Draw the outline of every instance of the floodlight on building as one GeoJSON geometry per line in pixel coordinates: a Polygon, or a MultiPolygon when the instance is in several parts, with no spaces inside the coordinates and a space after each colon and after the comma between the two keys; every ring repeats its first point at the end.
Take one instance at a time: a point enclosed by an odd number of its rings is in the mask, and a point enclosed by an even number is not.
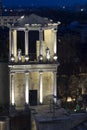
{"type": "Polygon", "coordinates": [[[25,55],[25,61],[28,62],[29,60],[29,56],[27,55],[25,55]]]}
{"type": "Polygon", "coordinates": [[[12,53],[10,60],[12,61],[10,62],[14,62],[15,60],[14,56],[13,55],[12,53]]]}
{"type": "Polygon", "coordinates": [[[43,61],[43,56],[41,54],[39,57],[40,62],[41,61],[43,61]]]}
{"type": "Polygon", "coordinates": [[[21,19],[25,18],[24,17],[24,16],[25,15],[21,16],[21,19]]]}
{"type": "Polygon", "coordinates": [[[72,102],[72,98],[70,97],[68,97],[67,100],[67,102],[72,102]]]}
{"type": "Polygon", "coordinates": [[[57,57],[58,59],[57,55],[54,55],[53,59],[55,60],[53,61],[57,61],[57,57]]]}

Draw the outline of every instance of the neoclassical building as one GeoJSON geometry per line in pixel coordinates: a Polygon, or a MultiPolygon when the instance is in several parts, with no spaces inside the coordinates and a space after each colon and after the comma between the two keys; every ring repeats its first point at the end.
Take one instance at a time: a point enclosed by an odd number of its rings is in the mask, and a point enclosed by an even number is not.
{"type": "Polygon", "coordinates": [[[56,102],[57,92],[57,70],[59,63],[58,64],[57,49],[57,34],[58,26],[60,22],[55,23],[50,19],[41,17],[34,14],[32,14],[28,16],[23,16],[19,18],[15,23],[9,24],[9,66],[8,64],[9,69],[10,93],[10,105],[16,109],[24,109],[27,105],[27,107],[30,105],[47,104],[47,97],[51,95],[53,95],[53,99],[55,103],[56,102]],[[30,32],[32,32],[35,31],[38,33],[38,38],[35,43],[30,44],[29,42],[30,37],[34,38],[35,37],[34,35],[30,35],[30,32]],[[29,52],[31,45],[33,49],[34,44],[36,48],[35,57],[33,57],[33,54],[30,54],[30,50],[29,52]],[[18,40],[18,35],[20,31],[20,35],[19,39],[23,39],[21,38],[24,37],[24,39],[21,46],[20,47],[20,43],[18,40]]]}

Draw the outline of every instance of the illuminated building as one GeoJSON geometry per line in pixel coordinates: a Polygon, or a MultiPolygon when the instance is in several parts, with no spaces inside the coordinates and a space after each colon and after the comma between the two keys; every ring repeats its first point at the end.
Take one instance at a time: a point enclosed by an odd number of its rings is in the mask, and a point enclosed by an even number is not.
{"type": "Polygon", "coordinates": [[[21,16],[0,16],[0,26],[8,26],[8,23],[12,23],[17,21],[16,20],[21,16]]]}
{"type": "MultiPolygon", "coordinates": [[[[60,23],[61,22],[53,23],[53,21],[47,18],[43,18],[34,14],[29,15],[31,16],[23,16],[16,21],[18,22],[9,25],[9,65],[10,85],[10,104],[12,108],[15,107],[15,109],[23,109],[27,107],[27,109],[29,105],[32,105],[33,100],[36,100],[36,105],[39,104],[46,104],[47,102],[47,96],[52,95],[53,95],[53,99],[55,103],[56,102],[57,92],[57,70],[59,63],[58,64],[57,53],[57,32],[58,26],[60,23]],[[31,31],[38,31],[39,35],[39,40],[37,40],[35,44],[36,44],[36,59],[31,59],[29,51],[30,44],[29,41],[30,36],[29,32],[31,31]],[[17,38],[19,30],[20,32],[22,31],[24,35],[24,45],[25,51],[23,55],[22,53],[22,49],[24,48],[18,48],[17,44],[18,44],[17,38]],[[32,95],[35,91],[36,93],[32,98],[32,95]]],[[[31,36],[34,37],[34,35],[31,36]]],[[[20,39],[22,38],[21,36],[20,39]]]]}

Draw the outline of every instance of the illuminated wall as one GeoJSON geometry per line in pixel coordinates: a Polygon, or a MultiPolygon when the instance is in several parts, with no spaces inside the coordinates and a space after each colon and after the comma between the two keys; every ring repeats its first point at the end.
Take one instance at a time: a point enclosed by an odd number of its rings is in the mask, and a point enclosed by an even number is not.
{"type": "MultiPolygon", "coordinates": [[[[25,100],[25,74],[21,73],[17,73],[16,75],[15,73],[15,83],[14,81],[15,85],[14,83],[15,87],[15,102],[16,108],[24,108],[25,100]]],[[[44,99],[43,103],[45,104],[49,102],[48,99],[49,101],[48,96],[49,96],[53,94],[53,73],[51,72],[43,72],[43,99],[44,99]]],[[[40,97],[39,93],[40,91],[39,76],[39,72],[31,72],[29,78],[29,90],[37,90],[38,104],[39,102],[39,95],[40,97]]]]}
{"type": "MultiPolygon", "coordinates": [[[[44,62],[46,59],[46,48],[48,47],[50,49],[50,53],[51,59],[53,59],[54,51],[54,34],[53,30],[44,30],[44,41],[42,43],[43,57],[44,62]]],[[[36,45],[37,55],[37,60],[39,56],[39,53],[40,41],[36,41],[36,45]]]]}

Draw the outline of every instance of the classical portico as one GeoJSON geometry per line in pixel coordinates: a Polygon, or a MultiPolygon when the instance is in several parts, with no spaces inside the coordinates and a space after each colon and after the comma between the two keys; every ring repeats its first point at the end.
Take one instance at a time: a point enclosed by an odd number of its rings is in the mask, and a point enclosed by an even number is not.
{"type": "Polygon", "coordinates": [[[24,105],[25,103],[28,107],[30,104],[30,98],[31,98],[29,90],[37,90],[37,104],[41,104],[45,103],[44,99],[49,95],[53,95],[54,99],[55,104],[56,103],[57,91],[57,80],[56,76],[58,65],[59,65],[57,57],[57,36],[58,24],[59,26],[60,22],[55,23],[51,20],[47,18],[43,18],[34,14],[33,14],[29,16],[22,16],[19,20],[18,18],[17,22],[9,25],[9,64],[10,84],[10,104],[16,107],[24,107],[23,103],[24,105]],[[33,31],[36,30],[39,32],[39,40],[36,41],[36,59],[35,59],[32,61],[30,57],[29,48],[29,31],[33,31]],[[19,31],[23,31],[24,33],[25,40],[24,43],[25,48],[25,52],[26,53],[22,54],[22,49],[24,48],[17,48],[17,32],[19,31]],[[46,90],[47,88],[47,92],[46,90]]]}

